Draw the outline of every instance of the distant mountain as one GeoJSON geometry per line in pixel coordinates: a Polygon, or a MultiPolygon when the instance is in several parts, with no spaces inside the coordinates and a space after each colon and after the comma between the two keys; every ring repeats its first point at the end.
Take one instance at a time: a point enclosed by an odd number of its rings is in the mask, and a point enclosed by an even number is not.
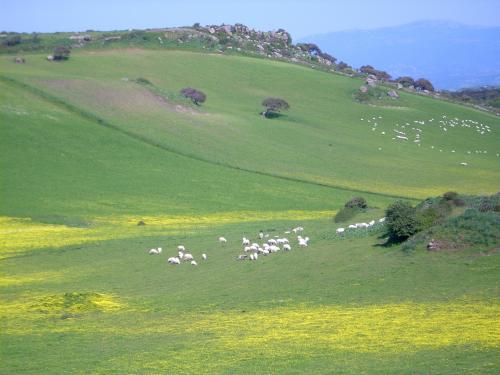
{"type": "Polygon", "coordinates": [[[367,64],[388,72],[394,77],[408,75],[415,78],[424,77],[430,79],[437,88],[453,90],[484,85],[500,85],[500,27],[478,27],[440,21],[423,21],[399,26],[368,30],[355,30],[329,33],[302,38],[301,41],[315,43],[324,51],[356,67],[367,64]]]}

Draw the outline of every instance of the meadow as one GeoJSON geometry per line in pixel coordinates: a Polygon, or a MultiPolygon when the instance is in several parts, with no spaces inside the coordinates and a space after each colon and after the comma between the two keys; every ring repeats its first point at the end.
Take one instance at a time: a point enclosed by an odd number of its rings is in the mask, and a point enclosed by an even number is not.
{"type": "Polygon", "coordinates": [[[208,373],[212,374],[285,373],[395,373],[497,373],[500,367],[499,255],[482,256],[480,247],[454,252],[402,252],[399,246],[385,247],[383,230],[352,237],[338,237],[333,216],[353,195],[365,196],[371,209],[352,220],[361,221],[382,217],[386,206],[401,196],[413,201],[450,190],[473,194],[495,194],[500,176],[498,152],[500,120],[486,113],[425,97],[403,93],[396,107],[368,106],[352,100],[362,81],[283,63],[251,58],[180,51],[126,50],[75,51],[66,63],[50,63],[40,54],[26,54],[26,65],[13,64],[11,56],[0,56],[0,374],[208,373]],[[293,251],[260,258],[257,262],[236,261],[243,235],[255,239],[260,230],[276,236],[300,224],[312,241],[307,249],[300,249],[292,239],[293,251]],[[445,132],[433,121],[423,125],[422,145],[394,140],[388,135],[397,124],[443,117],[469,119],[491,126],[491,133],[481,135],[469,128],[456,127],[445,132]],[[263,97],[281,96],[291,104],[291,110],[278,119],[266,120],[259,116],[263,97]],[[197,259],[205,252],[209,259],[195,267],[185,264],[170,267],[165,260],[183,243],[197,259]],[[206,92],[208,100],[201,108],[178,99],[178,89],[190,85],[206,92]],[[148,249],[163,246],[163,255],[149,256],[148,249]],[[377,131],[360,118],[377,120],[377,131]],[[150,81],[153,87],[135,82],[140,76],[150,81]],[[216,242],[221,234],[229,240],[225,247],[216,242]]]}

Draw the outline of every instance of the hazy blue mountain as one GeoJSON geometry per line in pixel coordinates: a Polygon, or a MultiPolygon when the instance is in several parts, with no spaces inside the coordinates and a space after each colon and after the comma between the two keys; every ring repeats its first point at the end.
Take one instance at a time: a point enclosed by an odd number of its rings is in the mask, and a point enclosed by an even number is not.
{"type": "Polygon", "coordinates": [[[449,22],[423,21],[404,25],[370,30],[355,30],[329,33],[302,38],[301,41],[316,43],[323,50],[355,67],[367,64],[388,72],[394,77],[407,75],[417,78],[424,77],[430,79],[438,89],[454,89],[486,85],[500,85],[500,27],[483,27],[467,26],[449,22]]]}

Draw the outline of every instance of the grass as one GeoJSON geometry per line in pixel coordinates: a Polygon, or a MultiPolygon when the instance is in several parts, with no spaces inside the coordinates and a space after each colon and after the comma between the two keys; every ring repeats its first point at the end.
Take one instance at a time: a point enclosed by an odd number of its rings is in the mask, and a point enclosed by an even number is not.
{"type": "Polygon", "coordinates": [[[69,61],[58,65],[44,62],[41,55],[28,55],[26,65],[18,66],[1,56],[0,105],[0,374],[76,373],[110,374],[137,373],[210,373],[221,374],[276,373],[441,373],[498,373],[500,352],[498,270],[499,256],[479,257],[475,248],[455,253],[401,252],[399,247],[383,248],[382,227],[336,236],[335,213],[361,189],[371,208],[352,218],[353,222],[382,218],[384,208],[401,194],[414,200],[435,191],[464,190],[469,193],[495,191],[499,173],[495,151],[499,120],[465,108],[405,94],[408,109],[375,108],[353,102],[352,93],[359,82],[290,65],[262,60],[178,52],[101,50],[73,53],[69,61]],[[461,152],[471,147],[489,150],[487,154],[471,155],[471,168],[456,168],[453,153],[438,157],[415,147],[366,136],[372,132],[359,118],[381,114],[388,122],[441,114],[477,119],[493,126],[488,137],[470,136],[466,129],[459,129],[447,139],[429,124],[429,141],[448,143],[461,152]],[[237,262],[242,235],[254,240],[261,229],[273,237],[301,224],[312,241],[307,249],[300,249],[292,238],[293,251],[260,258],[258,262],[237,262]],[[198,113],[179,111],[167,101],[157,101],[154,92],[123,77],[148,79],[160,93],[172,93],[185,86],[200,87],[209,97],[198,113]],[[259,117],[260,102],[266,96],[283,96],[293,106],[287,115],[267,122],[259,117]],[[166,260],[183,243],[200,262],[199,267],[167,265],[166,260]],[[149,248],[163,246],[161,256],[147,256],[149,248]],[[216,239],[223,234],[229,242],[221,247],[216,239]],[[379,154],[376,148],[381,141],[385,152],[379,154]],[[208,253],[208,260],[201,263],[200,254],[208,253]]]}
{"type": "Polygon", "coordinates": [[[5,75],[39,87],[80,108],[84,108],[117,127],[175,151],[220,164],[332,186],[416,198],[434,196],[458,186],[466,193],[492,194],[496,191],[498,178],[498,118],[457,105],[406,93],[400,94],[405,108],[392,108],[364,105],[354,101],[352,95],[360,85],[360,80],[328,74],[285,63],[242,57],[205,54],[182,51],[127,50],[77,51],[69,61],[61,64],[50,64],[40,55],[32,55],[24,65],[13,64],[7,57],[1,59],[2,70],[5,75]],[[157,88],[171,93],[187,86],[198,87],[209,97],[203,107],[205,115],[191,115],[173,110],[157,102],[147,89],[120,79],[145,76],[157,88]],[[390,138],[395,124],[432,119],[436,121],[422,126],[424,132],[420,148],[413,142],[398,142],[390,138]],[[266,120],[259,116],[261,99],[269,96],[283,97],[291,104],[291,110],[279,119],[266,120]],[[481,135],[469,128],[454,128],[445,133],[436,123],[444,115],[450,118],[469,119],[492,126],[492,133],[481,135]],[[371,125],[359,119],[382,116],[375,131],[371,131],[371,125]],[[237,147],[242,140],[249,145],[259,145],[258,153],[250,147],[237,147]],[[475,154],[476,150],[487,151],[487,154],[475,154]],[[460,162],[466,162],[470,165],[464,168],[460,162]],[[297,158],[299,148],[302,156],[297,158]]]}

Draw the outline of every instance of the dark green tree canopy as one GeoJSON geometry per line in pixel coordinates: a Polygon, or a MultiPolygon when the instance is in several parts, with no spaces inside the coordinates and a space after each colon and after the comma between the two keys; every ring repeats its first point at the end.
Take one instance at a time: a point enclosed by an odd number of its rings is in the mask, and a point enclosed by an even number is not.
{"type": "Polygon", "coordinates": [[[181,95],[192,100],[192,102],[198,105],[205,102],[206,100],[206,96],[202,91],[189,87],[185,88],[184,88],[180,90],[181,95]]]}
{"type": "Polygon", "coordinates": [[[262,104],[265,108],[265,112],[260,113],[267,118],[270,118],[279,116],[279,115],[282,110],[288,110],[290,107],[288,103],[283,99],[279,98],[274,98],[270,97],[263,100],[262,104]]]}

